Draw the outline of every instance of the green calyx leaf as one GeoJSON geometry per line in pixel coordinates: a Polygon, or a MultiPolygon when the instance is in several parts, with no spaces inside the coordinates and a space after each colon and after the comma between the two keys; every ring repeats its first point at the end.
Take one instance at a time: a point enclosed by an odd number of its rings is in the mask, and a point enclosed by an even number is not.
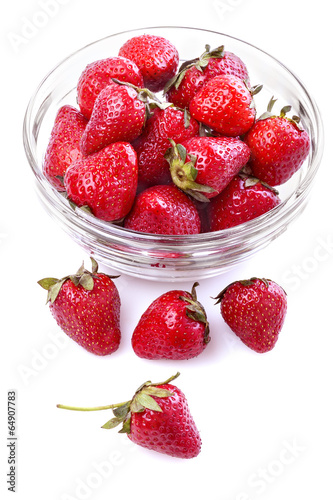
{"type": "Polygon", "coordinates": [[[56,278],[51,278],[51,277],[49,278],[44,278],[38,281],[38,284],[43,288],[46,290],[48,290],[57,283],[60,281],[56,278]]]}
{"type": "Polygon", "coordinates": [[[67,279],[67,278],[60,279],[50,278],[45,278],[43,279],[42,279],[37,282],[40,286],[48,291],[46,304],[47,303],[49,302],[53,303],[56,299],[60,291],[63,284],[67,279]]]}
{"type": "Polygon", "coordinates": [[[287,105],[282,108],[279,115],[273,114],[272,109],[277,100],[273,95],[267,106],[267,110],[256,120],[258,121],[263,120],[274,117],[279,116],[280,118],[284,118],[294,124],[295,127],[301,131],[303,131],[303,130],[300,124],[300,117],[296,115],[294,115],[290,118],[285,115],[291,111],[292,107],[289,105],[287,105]]]}
{"type": "Polygon", "coordinates": [[[122,418],[118,418],[114,417],[108,421],[102,426],[101,427],[105,429],[112,429],[116,427],[122,423],[123,421],[123,419],[122,418]]]}
{"type": "Polygon", "coordinates": [[[133,413],[139,413],[145,411],[146,409],[160,413],[163,411],[160,406],[154,398],[166,398],[172,396],[173,392],[159,386],[168,384],[177,378],[180,374],[178,371],[176,374],[170,377],[164,382],[153,383],[150,381],[143,383],[137,390],[131,400],[121,403],[89,408],[90,407],[75,407],[63,405],[57,405],[58,408],[77,411],[96,411],[110,409],[112,410],[114,417],[107,421],[102,427],[105,429],[113,429],[122,423],[122,426],[118,433],[125,433],[129,434],[131,431],[131,417],[133,413]]]}
{"type": "Polygon", "coordinates": [[[191,67],[195,66],[198,70],[202,72],[204,68],[208,65],[210,58],[224,58],[224,45],[220,46],[215,49],[211,50],[208,44],[205,46],[205,50],[201,56],[184,62],[180,67],[177,74],[172,78],[168,81],[164,88],[163,92],[164,96],[173,86],[176,89],[178,89],[184,78],[187,72],[191,67]]]}
{"type": "Polygon", "coordinates": [[[251,175],[247,175],[246,173],[242,172],[241,172],[237,175],[240,177],[244,180],[244,187],[246,188],[250,188],[256,185],[256,184],[260,184],[271,191],[275,194],[277,195],[279,194],[278,190],[261,180],[251,175]]]}
{"type": "Polygon", "coordinates": [[[143,413],[146,409],[160,413],[163,411],[159,404],[154,398],[165,398],[170,397],[173,393],[168,390],[156,386],[167,384],[179,376],[179,372],[177,374],[171,377],[165,382],[154,384],[150,381],[148,381],[140,385],[131,400],[117,407],[112,410],[115,417],[107,422],[102,428],[113,428],[122,423],[122,427],[119,433],[130,433],[131,427],[131,415],[135,413],[143,413]]]}
{"type": "Polygon", "coordinates": [[[137,400],[142,407],[146,409],[148,409],[159,412],[162,412],[162,410],[158,403],[156,402],[154,398],[147,394],[143,391],[141,391],[137,396],[137,400]]]}
{"type": "Polygon", "coordinates": [[[60,279],[52,278],[46,278],[42,279],[37,282],[40,286],[48,291],[47,300],[46,304],[49,302],[54,303],[63,285],[67,280],[71,280],[75,286],[81,286],[85,289],[91,291],[94,287],[94,279],[98,279],[97,273],[98,271],[98,263],[91,256],[92,272],[90,272],[84,268],[84,262],[75,274],[66,276],[60,279]]]}
{"type": "Polygon", "coordinates": [[[200,284],[197,282],[195,282],[192,287],[191,294],[190,292],[191,298],[184,296],[180,296],[179,298],[188,304],[186,310],[186,315],[192,320],[201,322],[205,325],[204,338],[204,342],[207,344],[210,340],[210,335],[209,337],[210,329],[209,324],[206,312],[203,306],[197,299],[196,288],[200,284]]]}
{"type": "Polygon", "coordinates": [[[215,305],[222,302],[220,301],[222,301],[225,294],[230,287],[238,283],[245,287],[249,287],[253,285],[257,279],[264,283],[267,288],[269,287],[269,281],[272,281],[270,280],[265,278],[261,278],[251,277],[253,278],[242,280],[238,280],[234,281],[229,284],[215,297],[212,299],[216,300],[215,305]]]}
{"type": "Polygon", "coordinates": [[[210,200],[203,194],[215,192],[215,189],[209,186],[203,185],[196,182],[198,171],[195,167],[197,158],[193,155],[189,155],[190,160],[186,163],[187,155],[186,148],[181,144],[176,144],[173,139],[169,139],[171,146],[164,155],[170,166],[170,173],[173,181],[176,186],[186,193],[190,195],[194,198],[200,201],[208,202],[210,200]]]}
{"type": "Polygon", "coordinates": [[[256,108],[254,98],[254,96],[260,92],[262,90],[263,86],[264,85],[257,85],[250,87],[248,86],[248,82],[247,80],[243,80],[243,82],[245,86],[250,93],[252,98],[250,103],[249,106],[250,109],[254,109],[256,108]]]}
{"type": "Polygon", "coordinates": [[[127,86],[133,89],[137,92],[137,99],[145,104],[145,122],[151,115],[152,110],[157,107],[161,109],[165,109],[169,107],[174,105],[170,102],[163,102],[159,99],[155,93],[146,88],[141,88],[134,85],[128,82],[121,81],[115,78],[110,79],[115,83],[119,85],[127,86]]]}

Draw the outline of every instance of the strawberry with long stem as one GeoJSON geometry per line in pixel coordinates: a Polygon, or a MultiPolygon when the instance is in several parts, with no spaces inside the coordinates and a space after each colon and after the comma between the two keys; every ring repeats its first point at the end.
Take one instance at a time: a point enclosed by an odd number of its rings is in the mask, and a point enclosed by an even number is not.
{"type": "Polygon", "coordinates": [[[201,438],[189,410],[187,401],[181,390],[170,383],[180,375],[178,372],[163,382],[155,383],[148,381],[141,385],[130,400],[120,403],[94,407],[76,407],[58,404],[57,408],[78,411],[96,411],[112,409],[113,417],[104,424],[102,428],[111,429],[121,425],[120,433],[125,433],[131,441],[143,447],[178,458],[195,458],[201,451],[201,438]]]}

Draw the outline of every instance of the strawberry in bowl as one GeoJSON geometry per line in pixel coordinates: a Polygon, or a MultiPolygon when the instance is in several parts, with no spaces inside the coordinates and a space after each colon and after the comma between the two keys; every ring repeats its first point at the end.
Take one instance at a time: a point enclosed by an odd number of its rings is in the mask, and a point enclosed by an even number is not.
{"type": "Polygon", "coordinates": [[[322,152],[322,125],[317,107],[302,83],[287,68],[263,51],[225,34],[187,28],[166,28],[160,27],[117,34],[98,41],[72,55],[55,69],[38,89],[28,106],[24,126],[24,140],[28,158],[36,179],[37,191],[46,209],[77,243],[94,254],[102,263],[124,273],[153,280],[194,280],[222,273],[266,246],[302,213],[319,166],[322,152]],[[246,192],[267,193],[264,210],[258,211],[245,204],[246,212],[237,215],[237,224],[217,224],[217,211],[230,221],[234,216],[232,204],[220,201],[231,197],[232,186],[245,176],[258,179],[246,181],[246,192]],[[148,199],[147,193],[169,190],[183,198],[179,208],[163,203],[163,230],[156,214],[148,221],[149,207],[132,223],[142,199],[148,199]],[[64,124],[63,131],[56,132],[56,115],[63,106],[71,106],[82,121],[80,127],[64,124]],[[272,95],[290,106],[269,117],[261,105],[268,102],[272,95]],[[292,144],[300,137],[300,148],[274,148],[270,143],[274,134],[279,134],[292,144]],[[123,161],[118,144],[134,155],[131,161],[123,161]],[[51,149],[58,155],[51,169],[47,166],[51,149]],[[64,146],[66,162],[60,167],[60,146],[64,146]],[[115,152],[114,159],[109,161],[106,154],[110,149],[115,152]],[[46,97],[61,92],[57,100],[46,97]],[[271,160],[266,150],[270,148],[275,158],[271,160]],[[176,225],[167,224],[168,219],[178,220],[176,225]],[[71,145],[67,138],[72,126],[71,145]],[[271,140],[259,142],[263,135],[271,140]],[[104,156],[102,169],[99,155],[104,156]],[[178,255],[175,260],[167,256],[178,255]]]}

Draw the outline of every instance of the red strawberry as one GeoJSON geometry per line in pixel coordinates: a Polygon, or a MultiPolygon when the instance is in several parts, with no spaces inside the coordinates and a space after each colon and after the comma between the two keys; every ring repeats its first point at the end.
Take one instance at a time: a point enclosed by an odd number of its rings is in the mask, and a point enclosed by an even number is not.
{"type": "Polygon", "coordinates": [[[272,115],[272,107],[276,101],[273,97],[268,105],[267,112],[260,117],[249,131],[244,138],[251,150],[251,156],[249,164],[252,170],[253,175],[272,186],[280,185],[286,182],[302,165],[309,153],[310,147],[310,140],[306,131],[300,128],[299,121],[299,117],[295,116],[291,118],[286,117],[286,113],[290,111],[291,106],[285,106],[281,111],[279,116],[272,115]]]}
{"type": "Polygon", "coordinates": [[[120,320],[120,299],[118,291],[113,281],[113,277],[98,272],[98,265],[95,260],[91,258],[92,264],[92,272],[87,271],[82,264],[76,274],[67,276],[61,279],[51,278],[45,278],[38,282],[44,289],[48,290],[48,301],[51,312],[59,327],[72,339],[88,351],[94,354],[102,356],[110,354],[118,349],[121,337],[119,324],[120,320]]]}
{"type": "Polygon", "coordinates": [[[284,322],[287,310],[287,300],[285,291],[276,283],[272,280],[266,279],[251,278],[250,280],[236,281],[227,286],[217,297],[221,310],[222,317],[235,334],[249,347],[259,353],[270,351],[275,345],[284,322]]]}
{"type": "Polygon", "coordinates": [[[171,105],[165,109],[157,108],[148,119],[144,130],[138,139],[133,142],[133,146],[136,151],[138,156],[139,174],[139,181],[148,187],[157,184],[166,184],[172,182],[168,163],[164,156],[170,145],[169,139],[173,139],[177,143],[199,134],[199,124],[189,115],[171,105]]]}
{"type": "Polygon", "coordinates": [[[206,50],[199,58],[183,63],[178,72],[167,84],[164,90],[168,101],[181,108],[189,107],[190,102],[197,91],[201,89],[208,80],[218,75],[228,74],[238,76],[241,80],[249,81],[249,77],[247,69],[242,60],[236,55],[230,52],[224,50],[223,46],[218,47],[210,51],[210,46],[206,44],[206,50]]]}
{"type": "Polygon", "coordinates": [[[226,187],[236,174],[244,167],[248,160],[250,155],[250,150],[244,142],[236,138],[224,137],[193,137],[182,142],[182,144],[176,144],[171,140],[172,147],[168,151],[165,156],[169,160],[171,176],[176,186],[200,201],[208,201],[208,199],[216,196],[226,187]]]}
{"type": "Polygon", "coordinates": [[[101,427],[111,429],[123,424],[120,433],[125,433],[131,441],[145,448],[174,457],[188,459],[196,457],[201,452],[201,438],[189,409],[185,396],[179,388],[169,383],[180,375],[178,373],[164,382],[158,383],[146,382],[139,387],[132,399],[123,403],[91,408],[82,408],[63,405],[57,405],[58,408],[79,411],[112,409],[114,417],[101,427]]]}
{"type": "Polygon", "coordinates": [[[141,134],[146,120],[146,104],[141,98],[142,94],[139,94],[139,90],[125,83],[122,84],[114,82],[103,89],[96,98],[91,117],[86,128],[81,140],[81,150],[84,155],[88,155],[95,152],[112,143],[122,141],[131,142],[141,134]]]}
{"type": "Polygon", "coordinates": [[[87,120],[78,110],[73,107],[68,105],[64,105],[59,109],[51,132],[51,136],[48,144],[43,163],[43,172],[49,181],[57,190],[61,191],[65,190],[62,180],[68,167],[76,160],[82,158],[80,147],[80,140],[87,124],[87,120]]]}
{"type": "Polygon", "coordinates": [[[134,351],[139,357],[149,359],[167,359],[180,360],[189,359],[198,356],[206,347],[210,340],[209,333],[209,327],[206,314],[202,305],[198,302],[195,288],[199,283],[194,283],[191,293],[180,290],[173,290],[165,293],[153,301],[141,317],[133,333],[132,340],[132,346],[134,351]]]}
{"type": "Polygon", "coordinates": [[[112,83],[113,78],[123,82],[127,82],[139,87],[143,87],[143,78],[141,73],[135,63],[125,58],[116,56],[92,62],[86,66],[79,79],[77,87],[77,101],[81,111],[84,116],[89,119],[91,115],[94,103],[98,95],[104,88],[112,83]]]}
{"type": "Polygon", "coordinates": [[[262,183],[258,179],[244,175],[237,175],[221,193],[216,197],[212,199],[208,207],[208,215],[210,230],[215,231],[232,227],[238,225],[255,218],[267,212],[280,204],[281,201],[276,190],[262,183]]]}
{"type": "Polygon", "coordinates": [[[124,227],[134,230],[147,233],[170,235],[175,235],[196,234],[200,233],[201,224],[198,212],[192,200],[174,185],[157,185],[146,189],[137,196],[130,212],[126,217],[124,221],[124,227]]]}
{"type": "Polygon", "coordinates": [[[174,76],[177,70],[179,61],[179,55],[175,46],[169,41],[163,37],[149,34],[144,34],[130,39],[122,45],[119,51],[119,55],[127,58],[135,62],[142,74],[144,79],[144,86],[154,92],[162,90],[167,82],[174,76]]]}
{"type": "Polygon", "coordinates": [[[136,193],[138,172],[137,157],[135,151],[129,143],[123,142],[117,142],[110,145],[95,153],[76,162],[67,170],[64,181],[68,197],[73,202],[80,207],[87,206],[96,217],[108,221],[115,221],[121,219],[128,213],[132,206],[136,193]]]}
{"type": "Polygon", "coordinates": [[[248,89],[246,85],[239,77],[231,75],[219,75],[209,80],[195,95],[191,101],[189,109],[191,114],[197,121],[201,122],[215,131],[222,135],[229,136],[237,136],[245,134],[251,127],[254,123],[256,111],[253,102],[253,96],[260,91],[262,87],[258,86],[248,89]]]}

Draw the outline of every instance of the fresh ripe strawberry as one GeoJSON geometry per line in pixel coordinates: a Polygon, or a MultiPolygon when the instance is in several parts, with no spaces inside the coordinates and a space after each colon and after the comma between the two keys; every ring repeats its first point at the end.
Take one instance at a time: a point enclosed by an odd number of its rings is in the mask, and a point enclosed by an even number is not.
{"type": "Polygon", "coordinates": [[[181,108],[189,107],[190,101],[198,90],[202,88],[205,83],[210,79],[216,76],[226,74],[238,76],[243,81],[249,81],[249,77],[247,69],[243,61],[236,55],[230,52],[224,50],[224,46],[220,46],[210,51],[210,45],[206,45],[206,50],[199,58],[183,63],[178,72],[167,84],[164,90],[167,101],[171,102],[175,105],[181,108]]]}
{"type": "Polygon", "coordinates": [[[194,137],[184,141],[180,144],[176,145],[174,141],[170,140],[172,146],[167,152],[165,156],[169,162],[171,176],[176,186],[200,201],[208,201],[219,194],[229,183],[233,178],[246,164],[250,156],[250,150],[244,142],[237,138],[223,137],[194,137]]]}
{"type": "Polygon", "coordinates": [[[113,78],[123,82],[127,82],[139,87],[143,87],[143,78],[138,68],[134,62],[122,57],[116,56],[92,62],[86,66],[79,79],[77,87],[77,101],[81,111],[84,116],[89,119],[91,115],[94,103],[98,95],[104,88],[112,83],[113,78]]]}
{"type": "Polygon", "coordinates": [[[169,383],[179,376],[179,372],[164,382],[158,383],[146,382],[139,387],[131,400],[122,403],[90,408],[73,407],[65,405],[57,405],[58,408],[80,411],[112,409],[114,416],[101,427],[108,430],[123,424],[119,433],[125,433],[131,441],[145,448],[174,457],[188,459],[197,457],[201,450],[201,439],[199,433],[189,409],[185,395],[179,388],[169,383]]]}
{"type": "Polygon", "coordinates": [[[65,190],[62,179],[68,167],[76,160],[82,158],[82,154],[80,150],[80,145],[81,137],[87,124],[87,120],[78,110],[73,107],[68,105],[64,105],[59,109],[52,129],[51,134],[43,162],[43,172],[49,181],[57,190],[61,191],[65,190]]]}
{"type": "Polygon", "coordinates": [[[89,121],[81,139],[81,150],[84,155],[88,155],[95,152],[112,143],[122,141],[131,142],[141,134],[146,120],[146,103],[141,99],[137,89],[125,83],[116,83],[114,82],[103,89],[96,98],[92,113],[89,121]]]}
{"type": "Polygon", "coordinates": [[[149,359],[167,359],[180,360],[189,359],[198,356],[206,347],[210,340],[209,333],[209,327],[204,307],[198,302],[195,288],[199,283],[194,283],[191,293],[180,290],[173,290],[165,293],[153,301],[141,317],[132,335],[132,346],[134,351],[139,357],[149,359]]]}
{"type": "Polygon", "coordinates": [[[157,185],[148,188],[137,195],[130,213],[125,218],[123,227],[142,232],[156,234],[173,235],[200,234],[201,224],[199,214],[192,200],[174,185],[157,185]]]}
{"type": "Polygon", "coordinates": [[[199,124],[187,113],[170,105],[167,109],[156,108],[148,119],[143,132],[132,144],[138,155],[139,175],[139,181],[146,186],[150,186],[158,184],[166,184],[172,182],[168,163],[164,156],[170,145],[169,139],[173,139],[177,143],[199,134],[199,124]]]}
{"type": "Polygon", "coordinates": [[[190,103],[189,110],[191,115],[198,121],[204,124],[220,134],[226,136],[239,136],[244,134],[250,129],[254,122],[256,113],[253,101],[253,96],[260,91],[262,87],[258,86],[248,89],[246,85],[239,77],[232,75],[220,75],[210,79],[195,95],[190,103]]]}
{"type": "Polygon", "coordinates": [[[179,62],[179,55],[175,46],[169,41],[163,37],[149,34],[144,34],[130,39],[120,48],[119,55],[134,61],[143,75],[144,82],[144,86],[154,92],[161,91],[165,85],[175,74],[177,70],[179,62]]]}
{"type": "Polygon", "coordinates": [[[117,142],[110,145],[95,153],[76,162],[67,170],[64,181],[68,197],[71,201],[80,207],[87,206],[94,215],[99,218],[108,221],[115,221],[123,218],[128,213],[132,206],[136,193],[138,173],[137,157],[135,151],[129,143],[123,142],[117,142]]]}
{"type": "Polygon", "coordinates": [[[241,224],[257,217],[267,212],[280,204],[281,201],[276,190],[264,184],[255,178],[241,174],[238,174],[218,196],[212,199],[207,209],[208,213],[209,225],[211,231],[215,231],[232,227],[241,224]]]}
{"type": "Polygon", "coordinates": [[[285,291],[276,283],[272,280],[266,279],[251,278],[250,280],[236,281],[229,285],[216,297],[220,305],[222,317],[235,334],[249,347],[259,353],[270,351],[275,345],[284,322],[287,310],[287,300],[285,291]]]}
{"type": "Polygon", "coordinates": [[[61,279],[51,278],[46,278],[39,281],[39,285],[48,291],[47,299],[51,312],[59,327],[72,339],[88,351],[94,354],[102,356],[110,354],[117,350],[120,344],[121,334],[119,325],[120,321],[120,299],[118,291],[113,281],[113,277],[98,272],[98,265],[95,260],[91,258],[92,264],[92,272],[87,271],[82,264],[76,274],[67,276],[61,279]]]}
{"type": "Polygon", "coordinates": [[[290,111],[291,106],[285,106],[281,111],[279,116],[272,115],[272,107],[276,101],[273,97],[269,102],[267,110],[256,122],[243,139],[251,149],[251,156],[249,164],[252,170],[253,175],[272,186],[280,185],[286,182],[302,165],[309,153],[310,147],[310,140],[306,131],[300,128],[299,121],[299,117],[295,116],[288,118],[285,114],[290,111]]]}

